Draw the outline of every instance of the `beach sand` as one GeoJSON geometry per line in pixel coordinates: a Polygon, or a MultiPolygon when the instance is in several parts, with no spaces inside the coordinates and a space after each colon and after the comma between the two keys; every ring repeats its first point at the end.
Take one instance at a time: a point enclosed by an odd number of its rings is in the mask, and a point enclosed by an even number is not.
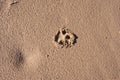
{"type": "Polygon", "coordinates": [[[0,80],[120,80],[120,0],[0,0],[0,80]],[[75,44],[70,47],[60,47],[58,43],[56,43],[54,38],[59,30],[64,27],[70,30],[78,37],[75,44]]]}

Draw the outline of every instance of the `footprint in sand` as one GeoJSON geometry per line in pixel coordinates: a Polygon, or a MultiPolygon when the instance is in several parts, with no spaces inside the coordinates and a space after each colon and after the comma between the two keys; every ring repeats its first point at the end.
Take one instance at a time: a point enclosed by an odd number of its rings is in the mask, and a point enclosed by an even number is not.
{"type": "Polygon", "coordinates": [[[25,61],[24,51],[19,48],[14,48],[16,49],[12,49],[10,52],[10,61],[13,65],[11,66],[14,67],[18,69],[19,69],[23,68],[25,61]]]}
{"type": "Polygon", "coordinates": [[[15,49],[11,51],[11,61],[13,65],[12,67],[13,67],[18,70],[20,71],[21,70],[26,70],[32,72],[38,69],[39,64],[40,65],[42,58],[41,54],[38,48],[26,48],[22,49],[18,48],[19,49],[15,49]]]}
{"type": "Polygon", "coordinates": [[[61,28],[57,33],[54,38],[54,41],[63,48],[63,47],[67,47],[65,48],[73,46],[77,41],[77,39],[78,37],[70,30],[66,28],[61,28]]]}

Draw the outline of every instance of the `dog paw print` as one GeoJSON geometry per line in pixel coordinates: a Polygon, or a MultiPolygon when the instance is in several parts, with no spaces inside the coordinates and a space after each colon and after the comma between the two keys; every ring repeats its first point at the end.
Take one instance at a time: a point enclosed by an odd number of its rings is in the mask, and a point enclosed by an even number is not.
{"type": "Polygon", "coordinates": [[[72,31],[66,28],[62,28],[56,33],[58,34],[56,34],[54,39],[56,43],[62,47],[62,48],[65,47],[67,48],[72,46],[77,42],[77,38],[78,38],[72,31]]]}

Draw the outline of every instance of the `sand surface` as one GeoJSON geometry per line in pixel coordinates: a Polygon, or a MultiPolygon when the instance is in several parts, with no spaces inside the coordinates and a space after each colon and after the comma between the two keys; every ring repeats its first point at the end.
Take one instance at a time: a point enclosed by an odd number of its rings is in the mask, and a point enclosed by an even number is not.
{"type": "Polygon", "coordinates": [[[120,80],[120,0],[0,0],[0,80],[120,80]],[[58,30],[64,27],[69,29],[73,32],[78,36],[77,43],[69,48],[62,47],[57,47],[54,42],[54,38],[58,30]]]}

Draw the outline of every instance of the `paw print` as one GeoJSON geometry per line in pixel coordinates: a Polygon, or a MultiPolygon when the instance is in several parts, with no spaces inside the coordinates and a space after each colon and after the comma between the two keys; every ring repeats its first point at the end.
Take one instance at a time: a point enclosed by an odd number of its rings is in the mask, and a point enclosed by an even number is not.
{"type": "Polygon", "coordinates": [[[72,46],[78,41],[76,41],[78,37],[70,30],[66,28],[61,28],[55,36],[55,42],[61,46],[62,48],[65,47],[67,48],[72,46]]]}

